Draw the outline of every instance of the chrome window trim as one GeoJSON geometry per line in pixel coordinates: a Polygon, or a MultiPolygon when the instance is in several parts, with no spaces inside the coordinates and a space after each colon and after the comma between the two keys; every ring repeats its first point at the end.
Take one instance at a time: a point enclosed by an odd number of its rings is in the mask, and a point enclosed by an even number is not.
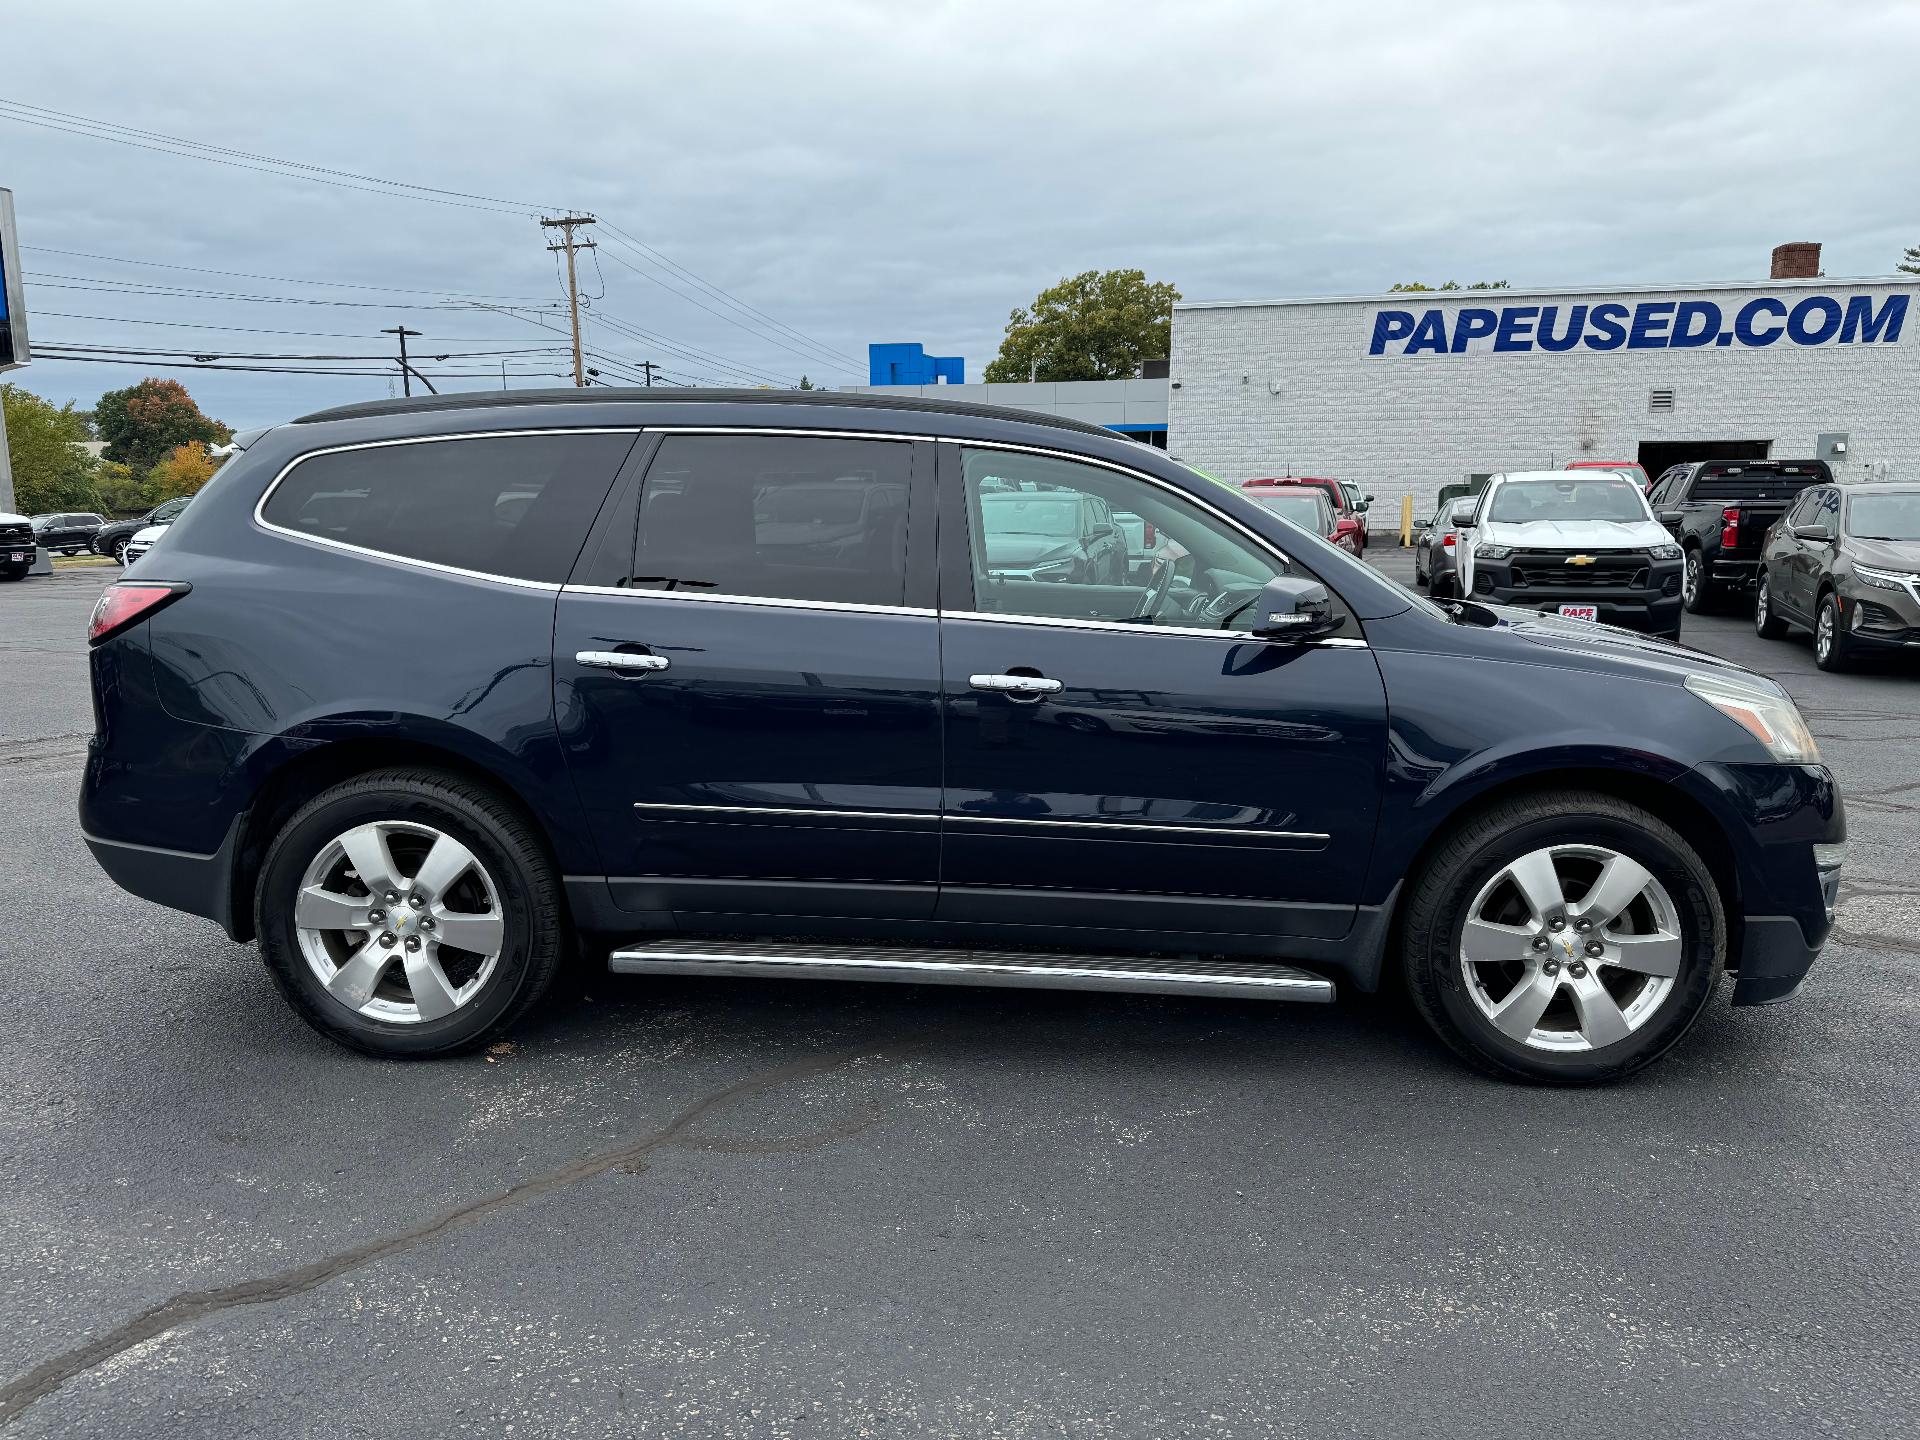
{"type": "Polygon", "coordinates": [[[398,555],[292,529],[266,520],[263,509],[284,480],[297,466],[320,456],[360,450],[477,439],[534,437],[562,434],[639,435],[641,426],[607,426],[595,427],[547,426],[527,429],[474,431],[406,437],[395,437],[323,447],[301,453],[287,462],[263,491],[253,509],[252,518],[257,528],[303,543],[364,556],[394,564],[514,587],[557,594],[565,587],[561,583],[530,580],[398,555]]]}
{"type": "Polygon", "coordinates": [[[851,810],[785,806],[761,806],[660,802],[631,802],[637,811],[785,817],[963,821],[987,824],[1082,830],[1143,832],[1328,842],[1330,834],[1221,826],[1091,820],[1062,818],[1001,817],[946,811],[851,810]]]}
{"type": "Polygon", "coordinates": [[[855,613],[889,614],[933,619],[939,613],[932,608],[778,598],[695,591],[673,591],[626,587],[568,584],[557,588],[568,594],[583,594],[755,606],[855,613]]]}
{"type": "MultiPolygon", "coordinates": [[[[944,619],[992,622],[1020,625],[1123,632],[1136,634],[1218,639],[1244,643],[1291,643],[1258,636],[1248,631],[1191,628],[1067,617],[1052,617],[970,611],[942,611],[944,619]]],[[[1334,636],[1315,641],[1297,642],[1299,647],[1368,648],[1368,642],[1360,638],[1334,636]]]]}

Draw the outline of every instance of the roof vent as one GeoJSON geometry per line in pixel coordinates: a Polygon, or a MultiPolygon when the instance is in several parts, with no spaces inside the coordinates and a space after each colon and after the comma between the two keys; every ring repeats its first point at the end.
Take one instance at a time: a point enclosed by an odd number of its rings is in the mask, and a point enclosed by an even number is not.
{"type": "Polygon", "coordinates": [[[1649,392],[1649,413],[1671,413],[1675,410],[1676,392],[1671,388],[1655,388],[1649,392]]]}

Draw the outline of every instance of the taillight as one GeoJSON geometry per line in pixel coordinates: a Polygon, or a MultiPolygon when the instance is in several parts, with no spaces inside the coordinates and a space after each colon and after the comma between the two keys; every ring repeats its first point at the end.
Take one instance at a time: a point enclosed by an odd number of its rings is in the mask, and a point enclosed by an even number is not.
{"type": "Polygon", "coordinates": [[[1721,545],[1725,548],[1737,548],[1740,513],[1739,507],[1730,506],[1723,509],[1722,514],[1723,525],[1721,539],[1721,545]]]}
{"type": "Polygon", "coordinates": [[[1448,532],[1443,535],[1442,542],[1443,548],[1453,548],[1456,544],[1456,534],[1453,532],[1448,532]]]}
{"type": "Polygon", "coordinates": [[[184,582],[122,581],[104,590],[93,610],[89,621],[87,638],[90,645],[97,645],[137,621],[149,617],[166,604],[189,591],[192,587],[184,582]]]}

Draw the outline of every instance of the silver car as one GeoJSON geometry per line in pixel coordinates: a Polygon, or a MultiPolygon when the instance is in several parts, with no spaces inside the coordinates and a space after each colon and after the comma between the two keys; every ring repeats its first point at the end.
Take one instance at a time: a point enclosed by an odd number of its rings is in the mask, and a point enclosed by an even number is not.
{"type": "Polygon", "coordinates": [[[1457,594],[1457,572],[1458,524],[1472,515],[1479,499],[1477,495],[1452,498],[1419,532],[1415,542],[1415,582],[1439,597],[1457,594]]]}

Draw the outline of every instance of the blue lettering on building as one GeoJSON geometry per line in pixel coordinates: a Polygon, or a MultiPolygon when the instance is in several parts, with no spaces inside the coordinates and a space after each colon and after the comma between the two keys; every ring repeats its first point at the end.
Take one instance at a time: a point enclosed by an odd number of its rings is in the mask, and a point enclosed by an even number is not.
{"type": "Polygon", "coordinates": [[[1485,353],[1565,352],[1580,348],[1597,351],[1722,347],[1765,348],[1778,344],[1794,347],[1897,344],[1901,339],[1912,295],[1904,293],[1884,296],[1856,295],[1843,299],[1823,294],[1805,295],[1791,301],[1767,295],[1744,302],[1730,313],[1712,300],[1653,300],[1572,305],[1564,310],[1558,305],[1469,306],[1423,310],[1381,309],[1374,313],[1368,353],[1374,356],[1455,355],[1485,353]]]}

